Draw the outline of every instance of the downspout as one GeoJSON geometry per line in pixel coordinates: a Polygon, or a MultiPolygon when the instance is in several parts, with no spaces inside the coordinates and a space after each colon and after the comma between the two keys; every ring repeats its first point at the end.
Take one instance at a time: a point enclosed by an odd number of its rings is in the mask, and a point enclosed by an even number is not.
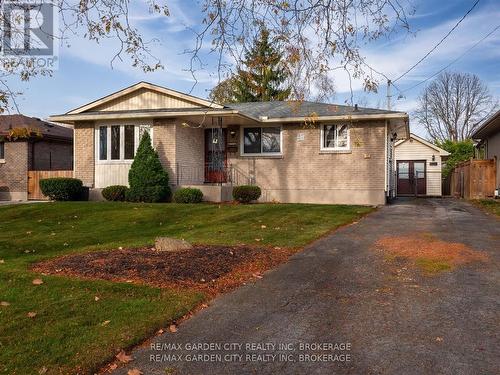
{"type": "Polygon", "coordinates": [[[386,201],[390,194],[388,186],[388,121],[386,118],[385,123],[384,131],[385,129],[384,136],[384,144],[385,148],[384,157],[384,183],[385,189],[386,201]]]}

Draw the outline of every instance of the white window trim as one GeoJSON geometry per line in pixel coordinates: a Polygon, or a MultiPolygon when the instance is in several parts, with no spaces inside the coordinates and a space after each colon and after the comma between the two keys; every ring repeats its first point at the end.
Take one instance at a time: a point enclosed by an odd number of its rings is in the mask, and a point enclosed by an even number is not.
{"type": "Polygon", "coordinates": [[[140,142],[139,133],[140,126],[148,126],[150,130],[151,141],[153,142],[153,128],[152,124],[142,123],[125,123],[96,123],[94,132],[95,134],[95,164],[132,164],[134,159],[124,159],[125,145],[124,132],[125,134],[125,126],[129,125],[134,126],[134,156],[136,153],[140,142]],[[111,126],[120,126],[120,159],[111,159],[111,126]],[[107,160],[101,160],[100,158],[100,127],[107,127],[107,160]]]}
{"type": "Polygon", "coordinates": [[[324,132],[325,126],[336,126],[334,127],[345,125],[344,123],[340,123],[336,124],[321,124],[320,127],[320,151],[349,151],[351,150],[350,145],[350,127],[347,123],[347,146],[345,147],[324,147],[324,132]]]}
{"type": "Polygon", "coordinates": [[[272,157],[283,156],[283,130],[282,125],[276,126],[272,126],[250,125],[242,125],[240,129],[240,156],[245,157],[245,156],[250,157],[255,156],[268,157],[272,157]],[[261,153],[244,153],[244,128],[259,128],[263,129],[268,128],[277,128],[278,126],[280,129],[280,152],[262,152],[262,134],[261,137],[261,153]]]}

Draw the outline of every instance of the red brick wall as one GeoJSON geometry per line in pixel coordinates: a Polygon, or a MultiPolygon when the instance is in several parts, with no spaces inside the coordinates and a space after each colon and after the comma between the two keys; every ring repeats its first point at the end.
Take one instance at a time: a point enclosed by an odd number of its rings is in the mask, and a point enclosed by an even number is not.
{"type": "Polygon", "coordinates": [[[5,159],[0,162],[0,199],[27,199],[27,181],[28,159],[28,142],[5,142],[5,159]]]}

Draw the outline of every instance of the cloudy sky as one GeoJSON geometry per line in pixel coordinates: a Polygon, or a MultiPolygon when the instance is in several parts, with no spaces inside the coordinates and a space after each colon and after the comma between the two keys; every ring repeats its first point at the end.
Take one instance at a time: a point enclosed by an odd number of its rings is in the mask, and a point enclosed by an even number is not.
{"type": "MultiPolygon", "coordinates": [[[[130,66],[127,60],[109,66],[116,47],[113,41],[105,41],[99,44],[79,38],[69,39],[70,47],[61,47],[59,51],[59,67],[52,77],[39,77],[23,83],[15,81],[10,82],[12,88],[23,93],[18,102],[21,112],[27,115],[45,118],[52,114],[59,114],[142,80],[162,85],[205,98],[210,88],[217,82],[218,76],[211,58],[207,57],[208,66],[197,74],[198,83],[193,87],[193,79],[187,69],[190,57],[182,52],[193,47],[194,36],[190,28],[199,24],[200,14],[196,11],[200,5],[196,1],[168,0],[171,17],[152,17],[147,15],[146,6],[135,1],[132,17],[134,23],[149,36],[158,39],[153,48],[153,53],[161,59],[165,69],[154,73],[146,74],[130,66]]],[[[394,108],[412,113],[415,108],[417,98],[425,83],[413,88],[417,84],[431,76],[456,59],[460,58],[449,70],[474,73],[486,82],[495,96],[500,99],[500,29],[473,49],[464,54],[473,45],[500,24],[500,8],[497,0],[481,0],[477,6],[444,43],[421,64],[397,83],[401,93],[394,90],[394,108]]],[[[410,18],[412,33],[399,33],[365,46],[362,51],[367,61],[372,67],[393,79],[405,71],[428,52],[456,23],[473,4],[474,0],[458,1],[415,0],[416,13],[410,18]]],[[[354,101],[372,107],[386,107],[384,78],[381,78],[379,94],[366,93],[361,90],[361,82],[354,82],[354,101]]],[[[340,72],[334,76],[336,91],[335,97],[330,101],[343,104],[351,94],[347,76],[340,72]]],[[[412,130],[422,135],[422,130],[412,122],[412,130]]]]}

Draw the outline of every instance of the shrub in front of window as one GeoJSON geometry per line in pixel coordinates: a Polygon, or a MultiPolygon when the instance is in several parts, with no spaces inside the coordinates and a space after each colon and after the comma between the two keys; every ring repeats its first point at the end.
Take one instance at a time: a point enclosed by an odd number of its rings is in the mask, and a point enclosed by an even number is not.
{"type": "Polygon", "coordinates": [[[258,199],[261,195],[261,191],[260,187],[252,185],[244,185],[240,186],[233,187],[233,198],[238,201],[242,203],[249,203],[258,199]]]}
{"type": "Polygon", "coordinates": [[[174,202],[179,203],[198,203],[202,202],[203,196],[203,194],[201,190],[196,188],[182,188],[177,190],[174,194],[173,198],[174,202]]]}
{"type": "Polygon", "coordinates": [[[126,197],[126,195],[128,188],[127,186],[119,185],[112,185],[103,189],[101,193],[104,198],[108,201],[124,201],[126,197]]]}
{"type": "Polygon", "coordinates": [[[41,179],[39,184],[41,190],[44,195],[48,197],[52,200],[61,201],[66,201],[81,200],[82,195],[83,191],[83,185],[81,180],[73,178],[59,177],[53,178],[41,179]]]}
{"type": "Polygon", "coordinates": [[[126,200],[136,202],[162,202],[170,200],[171,192],[169,185],[168,186],[169,178],[167,172],[163,169],[158,155],[151,145],[151,139],[148,132],[144,132],[129,172],[128,179],[130,187],[126,194],[126,200]]]}

